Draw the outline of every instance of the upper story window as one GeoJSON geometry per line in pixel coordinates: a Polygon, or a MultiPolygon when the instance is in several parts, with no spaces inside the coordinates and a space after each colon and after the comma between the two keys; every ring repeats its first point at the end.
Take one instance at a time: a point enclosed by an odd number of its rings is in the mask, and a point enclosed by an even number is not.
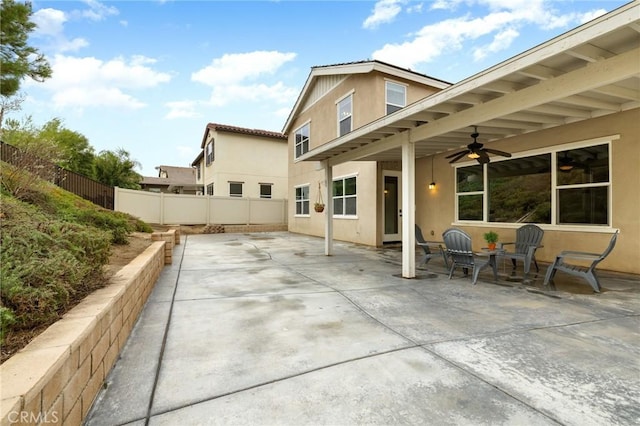
{"type": "Polygon", "coordinates": [[[389,81],[386,81],[386,114],[390,114],[406,106],[406,86],[404,85],[389,81]]]}
{"type": "Polygon", "coordinates": [[[310,127],[311,124],[307,123],[295,131],[295,159],[309,151],[310,127]]]}
{"type": "Polygon", "coordinates": [[[357,197],[356,176],[340,178],[333,180],[333,202],[334,216],[356,216],[357,212],[357,197]]]}
{"type": "Polygon", "coordinates": [[[272,188],[273,184],[269,183],[260,183],[260,198],[268,198],[268,199],[272,198],[272,188]]]}
{"type": "Polygon", "coordinates": [[[490,163],[456,168],[457,221],[481,221],[495,223],[534,223],[560,225],[609,225],[611,216],[609,158],[610,142],[594,145],[587,145],[490,163]]]}
{"type": "Polygon", "coordinates": [[[295,215],[309,215],[309,185],[303,185],[295,188],[295,202],[296,210],[295,215]]]}
{"type": "Polygon", "coordinates": [[[206,165],[210,165],[214,160],[214,139],[210,139],[212,140],[206,145],[205,149],[206,165]]]}
{"type": "Polygon", "coordinates": [[[196,172],[196,178],[197,180],[201,180],[201,164],[200,162],[195,166],[196,172]]]}
{"type": "Polygon", "coordinates": [[[352,93],[338,102],[337,106],[338,118],[338,136],[342,136],[352,131],[352,93]]]}
{"type": "Polygon", "coordinates": [[[243,195],[243,183],[241,182],[229,182],[229,195],[232,197],[242,197],[243,195]]]}

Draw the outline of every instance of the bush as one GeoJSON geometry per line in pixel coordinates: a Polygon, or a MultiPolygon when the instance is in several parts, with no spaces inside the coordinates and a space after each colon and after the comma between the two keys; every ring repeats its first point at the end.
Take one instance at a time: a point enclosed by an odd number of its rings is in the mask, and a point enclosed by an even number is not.
{"type": "Polygon", "coordinates": [[[3,197],[0,212],[2,219],[0,241],[2,249],[0,253],[0,277],[2,284],[0,291],[0,300],[3,311],[3,317],[11,318],[14,322],[2,326],[3,335],[7,329],[27,329],[54,322],[71,302],[104,285],[103,266],[108,262],[111,243],[111,239],[108,232],[82,225],[58,220],[44,215],[33,206],[22,203],[12,197],[3,197]]]}

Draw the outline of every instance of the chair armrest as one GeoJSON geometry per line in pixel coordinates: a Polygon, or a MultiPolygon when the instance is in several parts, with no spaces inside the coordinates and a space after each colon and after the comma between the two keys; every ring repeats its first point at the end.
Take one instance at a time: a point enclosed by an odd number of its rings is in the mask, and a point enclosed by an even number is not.
{"type": "Polygon", "coordinates": [[[582,260],[595,260],[600,258],[601,254],[573,251],[564,251],[557,255],[557,258],[570,258],[582,260]]]}
{"type": "Polygon", "coordinates": [[[503,246],[508,245],[512,245],[516,243],[514,242],[500,242],[499,245],[500,248],[503,248],[503,246]]]}

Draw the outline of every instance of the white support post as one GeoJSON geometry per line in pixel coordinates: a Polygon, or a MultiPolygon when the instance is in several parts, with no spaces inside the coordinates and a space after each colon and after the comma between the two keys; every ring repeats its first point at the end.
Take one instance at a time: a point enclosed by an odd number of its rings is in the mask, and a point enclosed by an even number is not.
{"type": "Polygon", "coordinates": [[[415,224],[415,144],[410,142],[407,138],[402,145],[402,278],[415,278],[416,274],[415,255],[415,234],[414,230],[415,224]]]}
{"type": "Polygon", "coordinates": [[[327,198],[325,206],[325,255],[329,256],[333,255],[333,211],[332,188],[332,182],[333,178],[332,167],[326,160],[323,163],[325,174],[325,193],[327,198]]]}

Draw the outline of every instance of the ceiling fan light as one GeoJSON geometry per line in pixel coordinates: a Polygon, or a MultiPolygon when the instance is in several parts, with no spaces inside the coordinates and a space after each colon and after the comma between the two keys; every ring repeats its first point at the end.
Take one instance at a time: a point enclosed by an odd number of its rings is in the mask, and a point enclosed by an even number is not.
{"type": "Polygon", "coordinates": [[[559,166],[559,169],[562,171],[569,171],[573,169],[573,165],[569,164],[563,164],[559,166]]]}
{"type": "Polygon", "coordinates": [[[475,159],[479,158],[481,156],[477,153],[475,152],[471,152],[468,154],[468,158],[475,159]]]}

